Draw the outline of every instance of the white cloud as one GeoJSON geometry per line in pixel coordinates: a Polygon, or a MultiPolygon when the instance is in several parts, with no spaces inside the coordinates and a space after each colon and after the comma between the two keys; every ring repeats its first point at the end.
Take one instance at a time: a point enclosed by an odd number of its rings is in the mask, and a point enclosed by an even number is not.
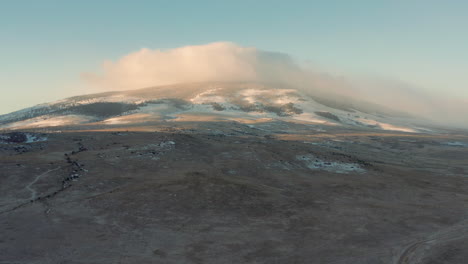
{"type": "Polygon", "coordinates": [[[102,68],[103,74],[85,74],[85,78],[101,88],[112,90],[134,89],[169,84],[193,82],[226,81],[242,81],[277,82],[286,81],[290,74],[296,74],[299,69],[288,55],[279,53],[261,51],[252,47],[244,47],[228,42],[218,42],[205,45],[189,46],[167,50],[158,50],[142,49],[124,56],[116,62],[108,61],[104,62],[102,68]]]}
{"type": "Polygon", "coordinates": [[[124,56],[115,62],[107,61],[103,63],[101,73],[88,73],[83,75],[90,83],[102,90],[123,90],[143,88],[169,84],[218,81],[235,82],[242,81],[287,84],[300,89],[305,92],[334,98],[338,95],[343,98],[373,102],[394,109],[408,112],[444,122],[456,123],[461,121],[468,112],[468,107],[459,100],[450,100],[430,95],[422,89],[417,89],[403,82],[370,78],[364,81],[321,73],[307,69],[296,62],[288,55],[283,53],[263,51],[253,47],[245,47],[229,42],[217,42],[204,45],[188,46],[166,50],[160,50],[142,49],[124,56]]]}

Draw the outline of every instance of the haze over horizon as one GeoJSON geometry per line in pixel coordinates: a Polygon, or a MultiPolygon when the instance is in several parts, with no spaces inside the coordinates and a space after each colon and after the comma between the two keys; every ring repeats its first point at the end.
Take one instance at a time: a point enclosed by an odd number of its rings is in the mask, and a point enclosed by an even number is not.
{"type": "Polygon", "coordinates": [[[326,88],[345,96],[352,96],[399,108],[413,112],[408,102],[416,99],[445,113],[465,111],[464,105],[468,100],[468,80],[463,70],[468,68],[464,47],[468,45],[468,38],[462,33],[468,21],[464,14],[468,9],[468,5],[458,1],[439,3],[432,1],[395,1],[389,2],[361,1],[357,3],[302,1],[290,4],[277,1],[271,2],[267,13],[264,4],[243,1],[224,4],[208,1],[193,3],[168,3],[149,1],[126,2],[118,1],[93,3],[86,1],[65,4],[58,1],[25,4],[7,3],[1,11],[0,27],[4,33],[0,37],[4,48],[0,50],[2,69],[0,115],[22,108],[71,96],[102,91],[133,89],[175,83],[210,81],[233,81],[282,82],[305,85],[327,82],[326,88]],[[175,11],[181,15],[176,18],[166,15],[175,11]]]}

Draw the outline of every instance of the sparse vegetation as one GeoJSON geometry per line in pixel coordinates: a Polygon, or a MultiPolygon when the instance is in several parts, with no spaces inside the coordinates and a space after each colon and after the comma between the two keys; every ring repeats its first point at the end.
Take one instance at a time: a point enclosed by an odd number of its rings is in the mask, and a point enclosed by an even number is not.
{"type": "Polygon", "coordinates": [[[339,122],[340,122],[340,121],[339,117],[329,112],[319,111],[318,111],[314,113],[322,117],[332,120],[339,122]]]}
{"type": "Polygon", "coordinates": [[[192,104],[186,100],[177,98],[165,98],[167,99],[149,100],[144,102],[143,105],[154,104],[168,104],[173,106],[177,108],[182,110],[187,108],[187,107],[192,104]]]}
{"type": "Polygon", "coordinates": [[[100,102],[96,103],[86,104],[74,106],[62,111],[58,111],[57,113],[63,112],[67,112],[77,114],[81,114],[86,115],[95,116],[103,118],[115,116],[119,115],[128,111],[139,109],[139,105],[135,104],[120,103],[108,102],[100,102]]]}
{"type": "MultiPolygon", "coordinates": [[[[246,125],[235,122],[220,122],[158,123],[151,132],[142,132],[134,125],[98,132],[87,131],[49,134],[46,142],[0,144],[3,175],[0,186],[0,216],[3,226],[2,239],[9,243],[0,243],[2,258],[42,263],[44,250],[54,250],[61,261],[72,262],[79,256],[81,262],[92,263],[98,259],[108,263],[117,263],[122,259],[140,263],[223,263],[224,259],[237,263],[272,262],[288,263],[293,258],[299,263],[309,263],[312,255],[339,263],[349,261],[349,255],[336,254],[336,250],[350,252],[355,263],[375,262],[408,257],[407,247],[425,251],[424,239],[431,238],[431,253],[438,257],[446,248],[466,243],[467,222],[462,220],[466,213],[463,198],[467,189],[463,180],[468,168],[465,161],[468,148],[459,146],[467,141],[464,136],[448,141],[447,135],[426,134],[423,138],[388,132],[349,130],[340,126],[326,126],[326,132],[314,130],[315,126],[282,121],[246,125]],[[318,239],[332,245],[327,251],[320,248],[309,254],[318,239]],[[67,236],[48,236],[34,230],[54,230],[67,236]],[[25,254],[20,246],[28,243],[41,246],[30,248],[31,254],[25,254]],[[72,255],[61,245],[66,242],[76,246],[72,255]],[[122,237],[137,244],[134,248],[121,243],[122,237]],[[400,250],[388,250],[388,244],[399,245],[400,250]],[[108,248],[122,249],[109,255],[108,248]],[[443,201],[443,206],[434,206],[434,201],[443,201]],[[268,242],[257,234],[268,234],[268,242]],[[89,247],[96,248],[95,253],[89,254],[89,247]],[[298,247],[290,247],[299,240],[298,247]],[[212,241],[223,247],[213,246],[212,241]],[[438,247],[439,240],[445,247],[438,247]]],[[[288,104],[281,111],[294,111],[294,105],[288,104]]],[[[14,139],[20,141],[25,138],[18,134],[14,139]]]]}
{"type": "Polygon", "coordinates": [[[213,103],[209,103],[215,111],[222,111],[226,110],[226,108],[220,104],[215,102],[211,102],[213,103]]]}
{"type": "Polygon", "coordinates": [[[274,113],[279,116],[283,117],[290,116],[295,114],[299,114],[303,113],[302,109],[296,107],[292,102],[281,105],[275,104],[253,103],[247,103],[246,101],[238,100],[237,99],[236,104],[239,108],[239,110],[246,112],[267,112],[274,113]]]}

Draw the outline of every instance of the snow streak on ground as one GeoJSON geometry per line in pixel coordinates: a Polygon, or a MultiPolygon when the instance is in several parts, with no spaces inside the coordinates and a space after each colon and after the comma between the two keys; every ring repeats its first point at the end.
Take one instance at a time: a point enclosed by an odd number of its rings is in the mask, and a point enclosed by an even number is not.
{"type": "Polygon", "coordinates": [[[296,159],[304,162],[306,166],[310,169],[316,170],[319,169],[337,173],[341,173],[344,174],[352,172],[357,172],[362,173],[366,171],[357,164],[353,163],[347,163],[335,161],[325,161],[318,158],[314,156],[309,154],[310,155],[300,155],[296,156],[296,159]]]}
{"type": "Polygon", "coordinates": [[[74,125],[84,123],[91,121],[92,117],[81,115],[65,115],[63,116],[42,116],[21,121],[0,126],[0,128],[9,129],[21,129],[28,128],[49,127],[57,126],[74,125]]]}
{"type": "Polygon", "coordinates": [[[459,147],[468,147],[468,143],[467,143],[456,141],[452,142],[447,142],[444,144],[448,146],[459,147]]]}
{"type": "Polygon", "coordinates": [[[29,143],[38,142],[47,141],[48,138],[45,136],[40,136],[36,134],[27,133],[25,134],[27,138],[27,139],[25,143],[29,143]]]}
{"type": "Polygon", "coordinates": [[[306,95],[295,89],[285,89],[279,86],[277,88],[263,85],[243,84],[237,86],[220,84],[212,85],[207,84],[206,88],[201,85],[195,94],[176,93],[171,97],[164,97],[171,92],[157,93],[158,89],[148,90],[140,94],[136,93],[100,94],[74,97],[55,102],[26,109],[8,115],[0,116],[0,120],[21,120],[2,124],[0,128],[7,129],[18,129],[74,125],[89,124],[115,125],[126,124],[136,124],[154,121],[190,121],[249,120],[262,119],[266,118],[288,122],[318,124],[333,126],[354,126],[411,133],[423,132],[423,128],[417,128],[410,124],[407,119],[368,113],[364,113],[354,109],[345,110],[325,105],[310,96],[306,95]],[[71,107],[102,102],[121,103],[134,106],[132,109],[112,116],[86,115],[71,110],[67,112],[71,107]],[[63,115],[53,115],[51,111],[58,107],[63,111],[63,115]],[[22,121],[22,117],[38,115],[39,112],[43,114],[22,121]]]}
{"type": "Polygon", "coordinates": [[[414,129],[409,127],[399,126],[393,125],[388,123],[380,122],[373,120],[366,119],[362,118],[359,118],[356,120],[364,124],[366,124],[371,126],[375,126],[384,130],[399,131],[403,132],[414,133],[418,132],[418,131],[414,129]]]}

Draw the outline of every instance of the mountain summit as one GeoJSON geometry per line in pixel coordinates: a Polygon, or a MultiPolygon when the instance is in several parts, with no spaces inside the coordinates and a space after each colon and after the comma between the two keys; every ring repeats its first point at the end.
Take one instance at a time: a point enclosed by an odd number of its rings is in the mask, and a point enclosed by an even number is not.
{"type": "Polygon", "coordinates": [[[101,93],[72,97],[62,100],[36,106],[0,116],[0,129],[22,129],[73,126],[134,126],[164,121],[171,122],[196,121],[236,121],[244,123],[253,123],[261,121],[282,121],[298,123],[334,125],[408,132],[418,132],[421,128],[414,125],[416,119],[404,114],[365,102],[360,102],[346,98],[335,96],[317,94],[283,85],[255,83],[193,83],[162,86],[133,90],[101,93]]]}

